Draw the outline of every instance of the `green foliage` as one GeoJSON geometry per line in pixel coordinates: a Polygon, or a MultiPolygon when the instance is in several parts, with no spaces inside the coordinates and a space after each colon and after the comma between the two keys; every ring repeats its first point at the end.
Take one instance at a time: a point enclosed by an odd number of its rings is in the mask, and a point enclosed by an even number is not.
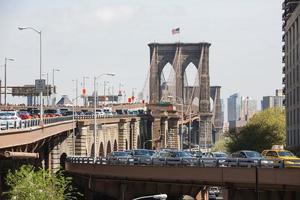
{"type": "Polygon", "coordinates": [[[54,200],[75,199],[77,194],[72,186],[72,179],[69,177],[64,177],[61,171],[55,174],[43,169],[39,169],[35,171],[34,167],[29,165],[23,165],[20,169],[13,172],[9,170],[6,180],[6,184],[10,187],[9,191],[5,193],[9,199],[20,200],[54,200]]]}
{"type": "Polygon", "coordinates": [[[254,115],[244,128],[243,126],[239,133],[231,130],[227,133],[227,137],[229,137],[229,141],[226,145],[229,152],[232,152],[240,150],[254,150],[260,152],[265,149],[269,149],[275,144],[285,144],[285,137],[286,139],[285,130],[285,113],[283,109],[276,108],[272,108],[260,112],[254,115]]]}
{"type": "Polygon", "coordinates": [[[227,137],[223,137],[225,138],[222,138],[215,143],[212,148],[211,151],[216,152],[228,152],[227,147],[227,143],[229,142],[229,138],[227,137]]]}

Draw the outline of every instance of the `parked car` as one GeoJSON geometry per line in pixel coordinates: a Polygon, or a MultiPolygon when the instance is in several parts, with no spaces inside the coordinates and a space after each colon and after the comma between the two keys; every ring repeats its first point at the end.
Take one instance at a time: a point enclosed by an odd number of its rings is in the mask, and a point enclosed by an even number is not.
{"type": "Polygon", "coordinates": [[[1,129],[12,128],[17,128],[21,126],[21,119],[16,111],[0,111],[0,127],[1,129]]]}
{"type": "Polygon", "coordinates": [[[209,188],[209,193],[215,194],[215,196],[219,196],[220,195],[220,191],[218,187],[214,186],[213,186],[209,188]]]}

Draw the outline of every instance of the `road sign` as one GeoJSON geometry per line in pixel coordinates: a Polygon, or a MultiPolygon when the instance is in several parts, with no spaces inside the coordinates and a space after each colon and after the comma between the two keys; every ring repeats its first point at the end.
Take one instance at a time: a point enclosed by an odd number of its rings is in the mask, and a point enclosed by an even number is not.
{"type": "Polygon", "coordinates": [[[44,91],[45,89],[45,79],[38,79],[36,80],[35,81],[35,86],[36,92],[38,92],[39,93],[44,91]]]}

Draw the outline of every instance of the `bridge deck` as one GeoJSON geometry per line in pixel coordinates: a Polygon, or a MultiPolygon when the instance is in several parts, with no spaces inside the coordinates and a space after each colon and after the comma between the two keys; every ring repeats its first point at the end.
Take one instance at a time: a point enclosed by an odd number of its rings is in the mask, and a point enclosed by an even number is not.
{"type": "Polygon", "coordinates": [[[75,122],[71,121],[64,121],[62,122],[58,122],[46,125],[43,127],[39,126],[35,127],[31,127],[22,129],[16,129],[8,130],[4,132],[0,133],[0,149],[2,149],[19,146],[33,143],[38,141],[55,135],[61,133],[65,131],[72,130],[74,126],[76,126],[75,122]]]}

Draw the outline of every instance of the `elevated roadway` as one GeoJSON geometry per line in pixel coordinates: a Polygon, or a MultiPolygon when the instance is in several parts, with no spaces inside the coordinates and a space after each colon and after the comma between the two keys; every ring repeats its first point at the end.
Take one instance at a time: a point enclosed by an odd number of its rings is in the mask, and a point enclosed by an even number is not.
{"type": "Polygon", "coordinates": [[[74,177],[78,184],[85,188],[88,194],[92,194],[89,199],[94,199],[99,198],[99,195],[105,195],[115,199],[130,199],[147,194],[166,193],[172,198],[169,199],[178,198],[180,194],[186,194],[194,196],[201,191],[207,190],[207,186],[219,186],[225,189],[225,199],[235,200],[236,199],[255,199],[255,193],[256,183],[259,188],[261,195],[261,199],[279,199],[283,200],[288,199],[300,199],[300,169],[292,168],[251,168],[229,167],[210,167],[188,166],[145,165],[118,165],[85,163],[75,163],[71,161],[66,161],[66,171],[74,177]],[[107,188],[109,184],[110,189],[107,188]]]}

